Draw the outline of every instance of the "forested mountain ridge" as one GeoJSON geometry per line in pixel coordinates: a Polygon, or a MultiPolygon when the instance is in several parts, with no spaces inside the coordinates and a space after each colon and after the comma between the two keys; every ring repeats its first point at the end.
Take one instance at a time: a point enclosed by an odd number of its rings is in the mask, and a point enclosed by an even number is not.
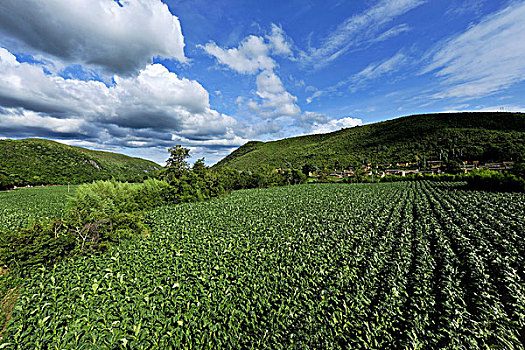
{"type": "Polygon", "coordinates": [[[252,141],[242,146],[216,164],[215,168],[228,167],[241,170],[258,168],[264,166],[276,168],[283,167],[300,168],[306,164],[317,167],[344,167],[367,163],[375,164],[451,158],[471,161],[476,160],[487,162],[492,161],[523,160],[525,153],[525,113],[491,112],[472,112],[470,113],[451,113],[416,115],[336,131],[331,133],[302,136],[267,142],[252,141]]]}
{"type": "Polygon", "coordinates": [[[58,142],[42,139],[32,139],[14,140],[6,139],[0,141],[0,186],[4,188],[14,186],[49,184],[82,183],[96,180],[113,178],[125,181],[136,181],[161,168],[161,166],[151,161],[115,153],[91,150],[80,147],[66,145],[58,142]]]}

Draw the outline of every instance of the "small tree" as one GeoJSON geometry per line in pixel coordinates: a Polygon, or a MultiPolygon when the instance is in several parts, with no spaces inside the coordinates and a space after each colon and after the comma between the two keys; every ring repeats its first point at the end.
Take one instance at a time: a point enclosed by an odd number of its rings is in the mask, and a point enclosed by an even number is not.
{"type": "Polygon", "coordinates": [[[301,170],[303,171],[301,172],[307,176],[310,174],[308,173],[315,173],[316,171],[316,167],[308,163],[304,164],[301,170]]]}
{"type": "Polygon", "coordinates": [[[190,156],[189,154],[190,150],[181,146],[182,145],[177,145],[169,149],[170,156],[166,162],[166,168],[168,173],[178,178],[182,175],[189,170],[189,163],[185,160],[190,156]]]}
{"type": "Polygon", "coordinates": [[[446,172],[452,174],[459,174],[462,170],[461,165],[458,161],[454,160],[450,159],[452,160],[447,161],[444,163],[445,169],[446,172]]]}
{"type": "Polygon", "coordinates": [[[512,173],[518,177],[525,179],[525,162],[519,162],[521,163],[516,163],[512,169],[511,172],[512,173]]]}
{"type": "Polygon", "coordinates": [[[196,174],[200,176],[202,176],[206,173],[207,167],[204,161],[204,158],[201,158],[196,160],[192,168],[192,171],[196,174]]]}

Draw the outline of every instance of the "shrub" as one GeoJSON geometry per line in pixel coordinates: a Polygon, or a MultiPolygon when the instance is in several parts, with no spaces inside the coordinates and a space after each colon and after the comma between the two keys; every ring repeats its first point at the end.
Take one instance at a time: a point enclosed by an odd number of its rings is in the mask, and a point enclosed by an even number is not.
{"type": "Polygon", "coordinates": [[[132,187],[132,199],[134,203],[133,208],[141,210],[149,209],[168,204],[168,199],[169,185],[167,182],[154,179],[149,179],[140,184],[132,187]]]}
{"type": "Polygon", "coordinates": [[[45,227],[37,223],[29,228],[19,230],[8,235],[2,235],[0,241],[0,262],[2,266],[6,266],[11,269],[15,269],[22,275],[27,274],[33,266],[47,265],[51,265],[60,259],[68,255],[75,249],[76,243],[75,237],[69,234],[67,229],[59,222],[53,222],[45,227]]]}
{"type": "Polygon", "coordinates": [[[85,184],[79,187],[72,198],[70,199],[68,211],[70,218],[79,224],[83,224],[100,220],[106,218],[115,213],[138,210],[138,205],[134,204],[132,187],[141,185],[138,185],[113,181],[97,181],[90,184],[85,184]]]}
{"type": "Polygon", "coordinates": [[[137,235],[147,235],[148,232],[141,216],[131,213],[113,213],[106,218],[86,223],[81,226],[76,225],[69,222],[55,221],[45,226],[38,223],[29,228],[19,230],[7,235],[0,235],[0,264],[16,271],[21,275],[26,275],[36,266],[51,266],[59,260],[72,255],[105,251],[113,244],[128,240],[137,235]]]}
{"type": "Polygon", "coordinates": [[[471,172],[466,178],[469,188],[482,190],[495,191],[520,192],[525,192],[525,179],[515,176],[517,175],[496,171],[482,170],[471,172]]]}
{"type": "Polygon", "coordinates": [[[134,184],[118,182],[113,180],[109,181],[99,181],[80,186],[71,200],[69,204],[69,214],[78,224],[83,224],[100,220],[119,213],[131,213],[164,205],[168,203],[169,191],[170,185],[164,181],[160,181],[155,179],[148,179],[142,183],[134,184]]]}

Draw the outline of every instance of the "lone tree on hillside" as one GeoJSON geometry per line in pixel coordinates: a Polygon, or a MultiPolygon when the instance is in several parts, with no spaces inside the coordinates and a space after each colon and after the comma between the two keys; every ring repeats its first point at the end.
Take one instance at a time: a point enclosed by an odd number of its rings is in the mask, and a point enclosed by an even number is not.
{"type": "Polygon", "coordinates": [[[189,154],[190,150],[181,146],[182,145],[177,145],[168,149],[170,156],[166,162],[166,168],[168,173],[172,174],[176,177],[179,177],[189,170],[189,163],[185,160],[190,156],[189,154]]]}

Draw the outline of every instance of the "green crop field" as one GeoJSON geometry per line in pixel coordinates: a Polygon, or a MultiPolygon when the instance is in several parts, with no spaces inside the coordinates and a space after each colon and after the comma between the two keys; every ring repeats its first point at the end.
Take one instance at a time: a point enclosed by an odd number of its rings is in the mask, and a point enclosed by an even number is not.
{"type": "Polygon", "coordinates": [[[122,348],[145,349],[210,348],[449,348],[523,348],[525,333],[525,194],[461,191],[452,183],[404,182],[375,184],[324,184],[237,191],[222,199],[162,208],[144,213],[152,231],[150,238],[138,238],[105,254],[74,258],[25,280],[13,312],[13,318],[0,343],[2,348],[39,349],[109,349],[122,348]]]}
{"type": "Polygon", "coordinates": [[[0,231],[6,231],[13,230],[19,227],[25,227],[37,221],[44,222],[53,219],[60,218],[70,195],[72,195],[77,186],[70,186],[70,194],[67,186],[51,186],[47,187],[19,188],[12,191],[0,191],[0,231]]]}

